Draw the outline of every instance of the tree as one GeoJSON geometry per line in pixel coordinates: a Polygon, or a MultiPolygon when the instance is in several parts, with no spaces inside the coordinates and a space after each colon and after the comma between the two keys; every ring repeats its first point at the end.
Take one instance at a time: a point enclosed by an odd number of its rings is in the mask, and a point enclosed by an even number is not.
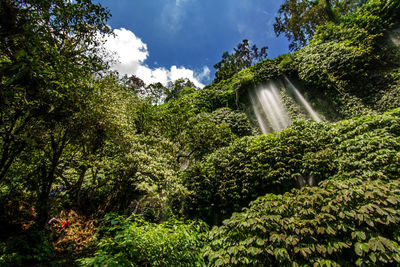
{"type": "Polygon", "coordinates": [[[60,0],[6,0],[1,2],[0,18],[0,70],[2,77],[0,84],[0,126],[0,182],[19,177],[27,177],[33,180],[36,186],[37,200],[38,226],[43,227],[48,215],[48,195],[57,174],[61,171],[59,164],[66,147],[70,144],[77,143],[83,129],[88,128],[88,124],[96,122],[85,119],[80,121],[86,111],[86,104],[94,90],[92,78],[95,72],[106,69],[103,61],[98,55],[99,40],[98,34],[109,34],[110,30],[105,21],[109,18],[109,12],[99,5],[94,4],[89,0],[66,1],[60,0]],[[24,174],[7,178],[7,172],[13,167],[24,174]],[[19,159],[18,164],[26,164],[29,168],[14,166],[19,159]],[[77,121],[85,122],[85,127],[77,126],[77,121]]]}
{"type": "Polygon", "coordinates": [[[267,51],[268,47],[262,47],[259,51],[256,45],[251,46],[248,40],[244,39],[242,42],[237,45],[237,48],[234,48],[234,54],[229,54],[228,52],[224,52],[222,56],[222,60],[213,66],[216,70],[214,82],[219,82],[223,80],[228,79],[241,70],[245,69],[262,60],[268,56],[267,51]]]}
{"type": "Polygon", "coordinates": [[[129,76],[125,74],[122,78],[122,81],[125,87],[130,91],[139,95],[143,95],[144,93],[145,84],[143,80],[138,77],[134,75],[129,76]]]}
{"type": "Polygon", "coordinates": [[[192,81],[191,81],[187,78],[181,78],[174,81],[170,81],[167,85],[165,95],[166,93],[166,96],[165,101],[176,100],[183,94],[185,93],[185,89],[188,88],[197,89],[197,88],[192,81]]]}
{"type": "Polygon", "coordinates": [[[159,82],[150,84],[145,88],[146,96],[150,99],[151,103],[157,105],[157,104],[161,104],[163,103],[166,96],[165,97],[165,93],[167,90],[168,89],[159,82]]]}
{"type": "Polygon", "coordinates": [[[283,32],[290,42],[289,46],[290,50],[297,50],[306,44],[312,38],[313,34],[318,26],[323,25],[329,22],[338,22],[341,15],[348,13],[366,2],[365,0],[286,0],[281,6],[278,12],[278,17],[275,18],[274,30],[278,37],[283,32]]]}

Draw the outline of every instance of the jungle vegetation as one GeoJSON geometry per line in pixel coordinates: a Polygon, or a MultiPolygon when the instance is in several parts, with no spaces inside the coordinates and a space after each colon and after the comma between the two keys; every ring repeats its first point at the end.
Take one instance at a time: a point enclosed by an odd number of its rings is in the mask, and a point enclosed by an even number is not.
{"type": "Polygon", "coordinates": [[[266,57],[266,48],[260,51],[245,40],[231,54],[227,53],[217,67],[220,74],[213,83],[199,90],[190,80],[181,79],[167,84],[145,84],[136,76],[122,77],[108,68],[97,36],[111,34],[106,22],[110,15],[108,10],[88,0],[2,0],[0,7],[0,266],[32,265],[135,266],[400,266],[400,0],[337,1],[285,0],[277,19],[276,32],[288,35],[296,51],[271,59],[266,57]],[[280,81],[285,77],[293,81],[324,120],[320,122],[311,121],[283,90],[281,95],[292,122],[286,129],[262,135],[250,103],[249,91],[270,81],[280,81]],[[47,225],[51,217],[71,222],[69,227],[59,228],[47,225]]]}

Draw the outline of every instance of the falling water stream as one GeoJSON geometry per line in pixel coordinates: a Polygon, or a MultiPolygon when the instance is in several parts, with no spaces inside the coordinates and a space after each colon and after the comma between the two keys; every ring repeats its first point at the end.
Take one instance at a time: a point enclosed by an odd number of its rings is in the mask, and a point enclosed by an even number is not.
{"type": "Polygon", "coordinates": [[[250,93],[250,98],[253,108],[255,114],[260,127],[262,132],[263,133],[265,134],[269,132],[267,127],[265,123],[264,124],[264,120],[263,116],[260,111],[258,107],[257,96],[254,92],[250,93]]]}
{"type": "MultiPolygon", "coordinates": [[[[291,122],[288,114],[277,86],[277,83],[271,81],[264,86],[254,89],[250,94],[250,99],[255,114],[261,130],[264,134],[275,131],[278,131],[287,127],[291,122]]],[[[294,96],[299,104],[303,106],[313,120],[319,122],[323,121],[318,116],[311,106],[292,83],[285,77],[287,88],[285,89],[292,91],[294,96]]]]}
{"type": "Polygon", "coordinates": [[[398,29],[392,30],[392,31],[388,33],[389,40],[392,44],[393,45],[399,47],[400,47],[400,28],[396,28],[398,29]]]}
{"type": "Polygon", "coordinates": [[[250,94],[250,98],[259,124],[261,129],[264,134],[274,131],[278,131],[288,126],[290,122],[287,112],[283,104],[281,99],[280,94],[275,83],[271,82],[265,86],[257,88],[250,94]]]}
{"type": "Polygon", "coordinates": [[[294,92],[297,98],[301,103],[303,106],[307,111],[313,120],[320,122],[322,121],[317,114],[312,108],[311,106],[306,100],[300,93],[297,89],[290,81],[287,77],[285,77],[285,81],[289,84],[289,88],[291,88],[294,92]]]}

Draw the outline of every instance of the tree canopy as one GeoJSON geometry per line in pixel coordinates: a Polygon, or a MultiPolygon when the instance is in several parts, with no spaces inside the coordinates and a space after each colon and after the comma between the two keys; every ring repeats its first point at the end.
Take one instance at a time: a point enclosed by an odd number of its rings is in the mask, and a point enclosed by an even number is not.
{"type": "Polygon", "coordinates": [[[27,172],[19,175],[29,177],[31,186],[37,186],[38,197],[37,201],[38,223],[43,226],[48,214],[47,200],[59,166],[61,157],[68,143],[72,142],[79,144],[78,137],[83,137],[82,129],[95,127],[96,122],[83,117],[92,91],[91,80],[94,73],[104,69],[103,60],[97,55],[99,42],[97,36],[109,32],[106,22],[109,16],[109,12],[100,6],[84,0],[71,2],[61,1],[8,1],[2,1],[0,37],[1,56],[0,70],[3,75],[1,82],[1,121],[2,129],[0,133],[1,158],[0,163],[0,181],[5,179],[8,171],[16,164],[16,160],[21,154],[27,165],[32,159],[37,165],[27,172]],[[78,124],[87,124],[84,128],[78,124]]]}
{"type": "Polygon", "coordinates": [[[216,70],[214,82],[218,82],[229,78],[241,70],[245,69],[262,60],[268,56],[267,51],[268,47],[263,47],[259,50],[255,44],[251,46],[251,45],[247,39],[245,39],[240,43],[238,44],[236,48],[234,48],[234,54],[229,54],[228,52],[224,52],[222,56],[222,60],[214,65],[214,67],[216,70]]]}
{"type": "Polygon", "coordinates": [[[354,10],[360,5],[364,4],[367,1],[361,0],[303,0],[299,1],[295,0],[286,0],[280,7],[278,15],[275,19],[274,30],[277,35],[284,33],[291,43],[288,47],[292,50],[297,50],[306,44],[312,38],[313,34],[318,26],[331,22],[336,23],[340,21],[340,16],[354,10]]]}

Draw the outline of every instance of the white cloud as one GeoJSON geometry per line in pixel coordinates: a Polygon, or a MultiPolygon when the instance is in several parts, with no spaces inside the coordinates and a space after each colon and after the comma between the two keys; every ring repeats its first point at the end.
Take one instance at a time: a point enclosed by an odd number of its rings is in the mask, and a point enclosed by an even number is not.
{"type": "Polygon", "coordinates": [[[176,0],[175,3],[176,6],[180,6],[186,2],[190,1],[188,0],[176,0]]]}
{"type": "Polygon", "coordinates": [[[165,5],[163,10],[161,14],[159,22],[161,23],[160,26],[162,26],[167,32],[171,34],[175,34],[181,30],[182,28],[182,21],[185,15],[181,8],[176,4],[175,4],[170,3],[165,5]]]}
{"type": "Polygon", "coordinates": [[[164,2],[165,4],[159,18],[156,18],[157,23],[170,34],[176,34],[182,29],[183,23],[187,16],[186,8],[188,3],[192,0],[169,0],[164,2]]]}
{"type": "Polygon", "coordinates": [[[209,80],[210,78],[210,74],[211,72],[209,68],[207,67],[209,66],[204,66],[202,72],[197,74],[195,77],[200,81],[205,80],[209,80]]]}
{"type": "Polygon", "coordinates": [[[147,45],[141,41],[141,39],[136,37],[133,32],[130,31],[123,28],[119,29],[114,30],[115,37],[112,36],[108,37],[104,47],[115,55],[116,59],[119,63],[113,68],[122,74],[128,74],[132,72],[135,72],[148,56],[147,45]]]}
{"type": "Polygon", "coordinates": [[[174,65],[168,69],[164,67],[160,67],[152,69],[147,66],[144,62],[149,57],[149,52],[146,44],[131,31],[123,28],[120,29],[115,29],[114,31],[115,37],[111,36],[107,37],[104,46],[106,50],[114,54],[116,62],[111,65],[112,69],[117,71],[122,75],[126,74],[129,75],[135,75],[141,79],[147,84],[159,82],[165,85],[170,81],[174,81],[180,78],[189,78],[197,87],[201,88],[205,86],[200,81],[209,79],[210,71],[206,65],[200,73],[196,73],[192,70],[184,67],[178,67],[174,65]]]}

